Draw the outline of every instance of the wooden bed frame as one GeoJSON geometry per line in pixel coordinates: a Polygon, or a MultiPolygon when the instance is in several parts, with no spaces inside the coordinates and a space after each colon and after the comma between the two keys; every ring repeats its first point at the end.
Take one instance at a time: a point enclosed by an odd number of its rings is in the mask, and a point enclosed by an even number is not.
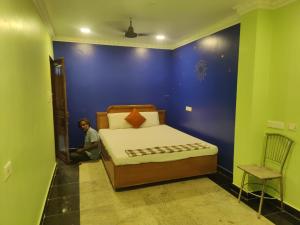
{"type": "MultiPolygon", "coordinates": [[[[217,154],[213,155],[194,157],[179,160],[163,162],[154,162],[138,164],[120,165],[115,165],[102,142],[100,140],[102,160],[113,187],[115,190],[118,189],[132,186],[145,184],[176,179],[196,176],[214,173],[217,171],[217,154]]],[[[133,108],[137,108],[140,112],[147,111],[158,111],[159,115],[160,124],[165,124],[165,110],[157,110],[155,106],[151,105],[115,105],[108,107],[107,112],[97,112],[97,130],[102,129],[109,128],[107,113],[130,112],[133,108]]]]}

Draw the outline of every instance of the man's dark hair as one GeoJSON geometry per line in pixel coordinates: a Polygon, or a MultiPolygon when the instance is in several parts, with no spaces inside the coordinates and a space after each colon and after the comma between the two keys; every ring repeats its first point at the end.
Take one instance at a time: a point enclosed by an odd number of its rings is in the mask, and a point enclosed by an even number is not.
{"type": "Polygon", "coordinates": [[[90,126],[90,122],[87,118],[83,118],[79,120],[78,123],[78,127],[81,128],[81,125],[80,125],[82,121],[86,123],[90,126]]]}

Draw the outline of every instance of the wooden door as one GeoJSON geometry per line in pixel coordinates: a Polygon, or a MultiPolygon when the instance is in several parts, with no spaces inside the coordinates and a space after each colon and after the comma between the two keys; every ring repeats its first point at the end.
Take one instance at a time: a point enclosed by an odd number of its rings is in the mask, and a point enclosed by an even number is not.
{"type": "Polygon", "coordinates": [[[51,73],[52,95],[53,115],[54,123],[55,141],[55,145],[56,157],[57,157],[68,163],[70,162],[69,151],[68,128],[68,113],[67,106],[66,85],[65,70],[64,63],[64,59],[52,60],[50,57],[51,73]]]}

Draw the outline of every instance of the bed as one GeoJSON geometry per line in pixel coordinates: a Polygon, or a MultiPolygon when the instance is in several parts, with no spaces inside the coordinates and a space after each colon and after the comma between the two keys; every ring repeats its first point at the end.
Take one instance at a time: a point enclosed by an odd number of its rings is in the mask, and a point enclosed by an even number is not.
{"type": "Polygon", "coordinates": [[[127,187],[164,181],[215,173],[217,169],[217,154],[218,150],[216,146],[186,134],[166,125],[165,124],[165,110],[157,110],[154,105],[115,105],[108,107],[106,112],[96,112],[97,124],[97,128],[99,131],[101,149],[102,161],[112,185],[115,190],[127,187]],[[158,125],[139,128],[110,129],[109,120],[109,116],[114,115],[119,115],[126,113],[130,113],[135,107],[140,113],[157,112],[158,116],[158,125]]]}

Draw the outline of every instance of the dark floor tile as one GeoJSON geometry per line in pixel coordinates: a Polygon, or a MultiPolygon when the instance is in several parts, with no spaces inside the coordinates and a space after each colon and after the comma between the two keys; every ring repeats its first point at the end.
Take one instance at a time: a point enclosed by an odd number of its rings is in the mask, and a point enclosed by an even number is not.
{"type": "Polygon", "coordinates": [[[66,165],[64,166],[57,166],[56,175],[75,175],[79,173],[79,166],[77,165],[66,165]]]}
{"type": "MultiPolygon", "coordinates": [[[[238,198],[239,192],[239,188],[238,188],[232,184],[232,178],[225,175],[219,172],[218,172],[214,174],[208,175],[208,178],[214,182],[227,191],[235,197],[238,198]]],[[[242,199],[246,201],[255,199],[257,198],[252,195],[246,195],[246,193],[244,193],[243,192],[242,199]]]]}
{"type": "MultiPolygon", "coordinates": [[[[234,185],[232,183],[229,190],[226,191],[228,191],[234,196],[237,198],[238,198],[239,193],[240,189],[234,185]]],[[[250,201],[258,198],[254,196],[245,192],[242,192],[241,200],[246,201],[250,201]]]]}
{"type": "MultiPolygon", "coordinates": [[[[272,200],[264,200],[262,208],[262,210],[261,214],[265,216],[281,211],[281,209],[274,205],[271,201],[272,200]]],[[[243,200],[245,199],[241,200],[250,207],[256,211],[258,211],[260,199],[256,198],[254,198],[250,200],[243,200]]]]}
{"type": "Polygon", "coordinates": [[[267,218],[271,221],[276,225],[300,225],[300,220],[296,218],[285,212],[279,212],[277,213],[271,214],[266,216],[266,218],[267,218]]]}
{"type": "Polygon", "coordinates": [[[214,182],[218,184],[230,184],[232,183],[232,179],[231,178],[226,176],[223,174],[218,172],[218,173],[208,175],[208,178],[212,180],[214,182]]]}
{"type": "Polygon", "coordinates": [[[75,212],[63,214],[55,216],[48,216],[44,218],[43,225],[80,225],[80,212],[78,211],[79,212],[75,212]]]}
{"type": "Polygon", "coordinates": [[[214,182],[215,183],[222,187],[224,189],[230,192],[232,185],[232,179],[229,177],[228,177],[221,173],[217,172],[218,173],[208,175],[208,178],[214,182]]]}
{"type": "Polygon", "coordinates": [[[69,184],[65,184],[53,186],[51,188],[49,196],[49,199],[58,198],[65,196],[78,195],[79,195],[79,183],[71,183],[69,184]]]}
{"type": "Polygon", "coordinates": [[[51,199],[47,201],[47,203],[45,211],[45,216],[55,215],[60,214],[71,213],[69,212],[79,211],[79,197],[78,195],[74,195],[72,196],[64,196],[60,198],[51,199]]]}
{"type": "Polygon", "coordinates": [[[46,202],[43,218],[41,224],[46,225],[80,225],[79,200],[79,165],[69,165],[64,163],[63,161],[57,160],[57,166],[55,174],[49,192],[47,203],[46,202]]]}
{"type": "Polygon", "coordinates": [[[78,173],[74,172],[76,173],[71,174],[65,173],[57,174],[54,179],[52,185],[57,185],[66,184],[75,183],[79,181],[79,177],[78,173]]]}

